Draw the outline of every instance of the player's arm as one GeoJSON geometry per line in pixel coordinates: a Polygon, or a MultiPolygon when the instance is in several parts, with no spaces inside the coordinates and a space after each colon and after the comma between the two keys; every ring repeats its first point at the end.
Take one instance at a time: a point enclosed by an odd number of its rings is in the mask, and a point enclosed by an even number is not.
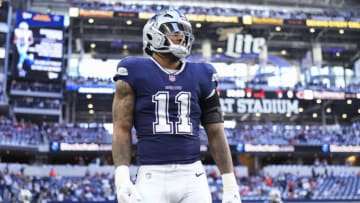
{"type": "Polygon", "coordinates": [[[219,99],[218,95],[214,91],[210,96],[202,101],[202,124],[206,131],[208,139],[209,147],[210,147],[212,156],[219,169],[221,174],[233,172],[233,167],[230,150],[225,136],[223,122],[223,117],[219,99]]]}
{"type": "Polygon", "coordinates": [[[213,158],[220,172],[222,177],[223,187],[223,202],[234,203],[241,203],[239,191],[235,176],[233,172],[233,166],[230,149],[225,135],[223,121],[223,117],[218,94],[214,90],[213,93],[207,98],[202,101],[202,116],[201,120],[207,134],[209,147],[213,158]]]}
{"type": "Polygon", "coordinates": [[[114,96],[112,108],[113,126],[112,148],[112,152],[113,160],[115,167],[115,183],[118,203],[127,203],[138,202],[140,201],[140,197],[130,179],[130,172],[129,167],[131,159],[131,150],[132,140],[131,131],[133,124],[133,113],[135,101],[135,97],[134,93],[129,84],[119,79],[116,83],[115,95],[114,96]]]}
{"type": "Polygon", "coordinates": [[[122,165],[129,165],[131,158],[131,148],[132,142],[131,131],[133,124],[133,114],[135,99],[134,93],[130,86],[125,82],[119,79],[116,83],[116,87],[112,107],[113,128],[112,147],[112,152],[113,160],[115,167],[122,165]]]}

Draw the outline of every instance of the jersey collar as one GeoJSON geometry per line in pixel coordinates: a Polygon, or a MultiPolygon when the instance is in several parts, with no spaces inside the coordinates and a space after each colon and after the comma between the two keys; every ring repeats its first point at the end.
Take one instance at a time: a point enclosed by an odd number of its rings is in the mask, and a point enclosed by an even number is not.
{"type": "Polygon", "coordinates": [[[179,70],[178,70],[174,72],[170,72],[161,66],[154,58],[150,57],[153,62],[157,65],[157,67],[165,73],[169,75],[177,75],[181,73],[184,69],[186,64],[186,62],[182,60],[182,62],[181,60],[182,64],[179,70]]]}

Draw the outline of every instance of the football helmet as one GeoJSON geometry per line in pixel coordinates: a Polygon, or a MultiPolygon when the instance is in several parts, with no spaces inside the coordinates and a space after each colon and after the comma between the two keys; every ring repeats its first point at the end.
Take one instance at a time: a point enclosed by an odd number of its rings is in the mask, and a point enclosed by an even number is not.
{"type": "Polygon", "coordinates": [[[29,26],[27,22],[23,21],[24,22],[20,22],[18,26],[20,29],[27,30],[29,29],[29,26]]]}
{"type": "Polygon", "coordinates": [[[186,19],[185,15],[174,9],[170,9],[157,14],[147,21],[143,29],[143,48],[146,53],[150,55],[154,52],[163,53],[171,53],[175,56],[179,58],[183,58],[187,57],[190,53],[194,38],[192,31],[191,23],[186,19]],[[177,35],[180,34],[184,37],[180,43],[175,43],[168,38],[169,35],[177,35]]]}

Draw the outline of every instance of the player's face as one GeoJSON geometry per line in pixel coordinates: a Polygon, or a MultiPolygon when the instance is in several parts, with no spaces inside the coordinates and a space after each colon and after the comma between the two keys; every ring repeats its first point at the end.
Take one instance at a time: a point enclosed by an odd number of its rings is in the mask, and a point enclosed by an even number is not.
{"type": "Polygon", "coordinates": [[[161,25],[159,30],[164,34],[166,35],[167,39],[171,41],[174,44],[179,44],[185,46],[186,46],[187,41],[186,38],[186,33],[191,33],[191,27],[185,24],[175,22],[171,22],[169,23],[165,23],[161,25]]]}
{"type": "Polygon", "coordinates": [[[166,37],[174,44],[178,44],[185,45],[185,36],[183,32],[180,31],[178,32],[166,34],[166,37]]]}

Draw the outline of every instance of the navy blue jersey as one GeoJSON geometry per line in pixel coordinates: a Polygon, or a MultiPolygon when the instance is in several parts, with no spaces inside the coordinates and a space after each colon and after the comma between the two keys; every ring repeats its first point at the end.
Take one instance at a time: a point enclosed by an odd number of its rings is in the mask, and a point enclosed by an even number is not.
{"type": "Polygon", "coordinates": [[[210,95],[216,88],[215,77],[215,70],[210,64],[204,63],[195,63],[183,62],[182,66],[176,73],[171,73],[161,67],[153,58],[128,57],[121,60],[117,69],[117,77],[121,80],[126,81],[131,87],[135,95],[134,124],[138,138],[137,149],[139,164],[162,164],[185,163],[191,163],[200,159],[200,150],[199,129],[201,113],[200,100],[204,99],[210,95]]]}

